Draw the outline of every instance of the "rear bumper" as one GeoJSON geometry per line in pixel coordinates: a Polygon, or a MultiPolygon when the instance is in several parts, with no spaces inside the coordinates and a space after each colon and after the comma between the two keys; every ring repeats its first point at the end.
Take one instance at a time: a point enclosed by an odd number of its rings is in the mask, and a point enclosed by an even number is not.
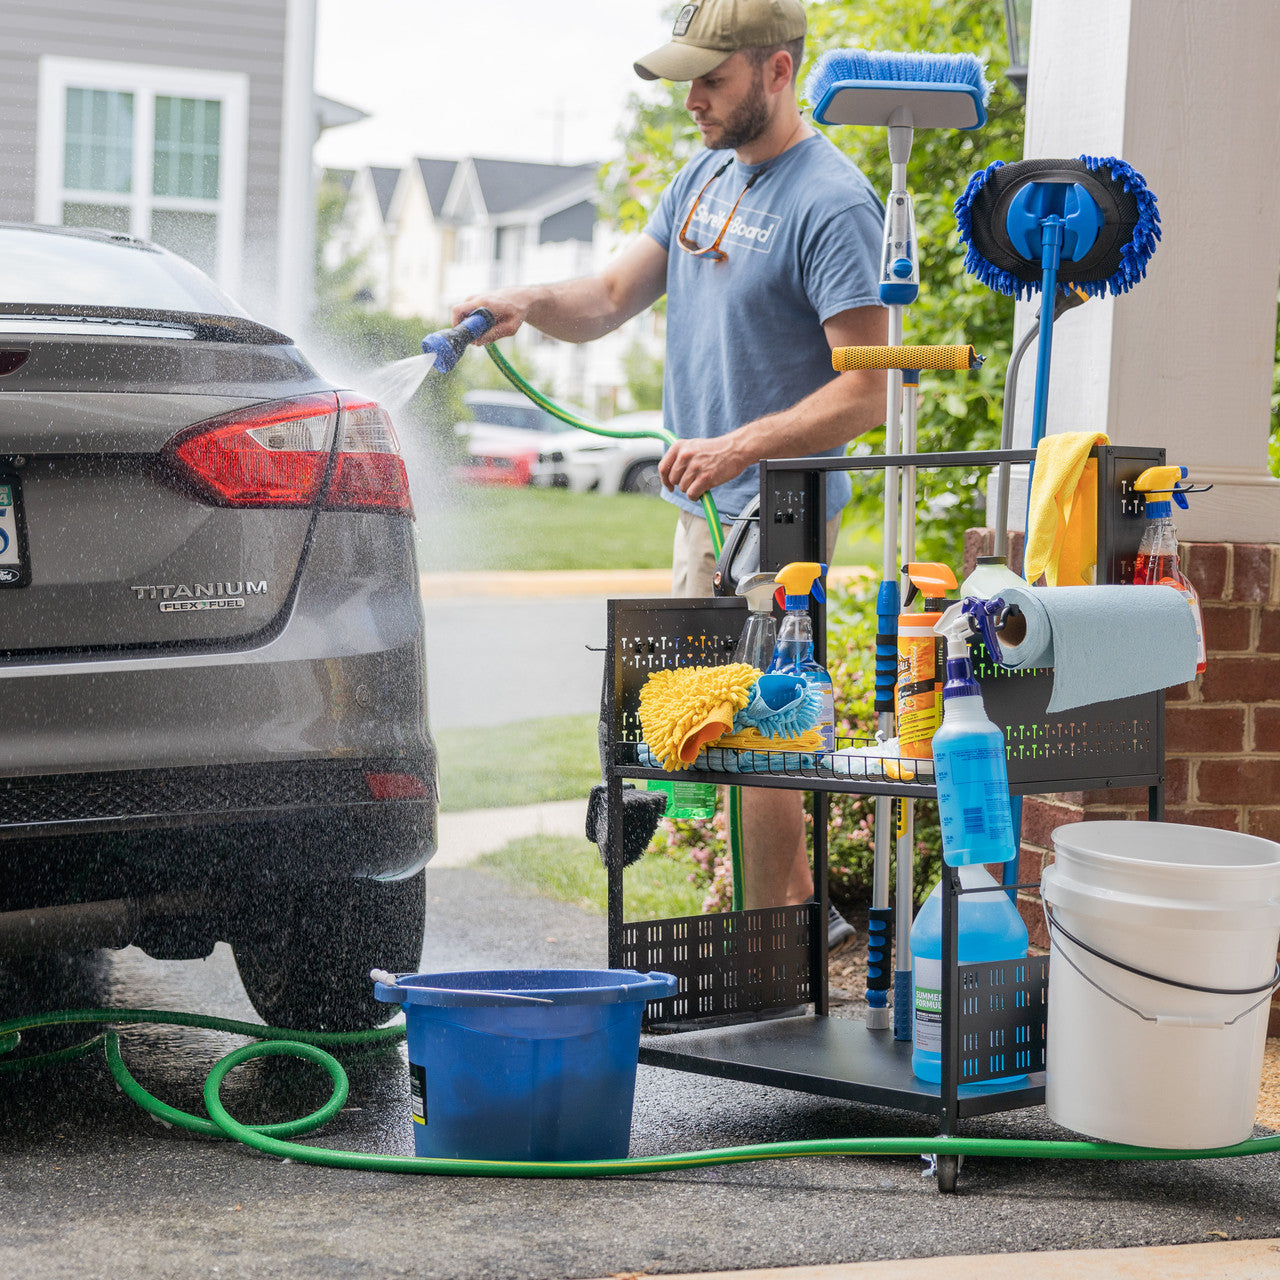
{"type": "Polygon", "coordinates": [[[93,896],[137,892],[140,885],[153,890],[227,888],[244,882],[281,883],[366,876],[396,879],[417,871],[435,853],[437,808],[434,755],[423,758],[66,774],[0,779],[0,863],[11,880],[37,885],[42,878],[58,883],[65,871],[93,896]]]}
{"type": "Polygon", "coordinates": [[[434,853],[437,803],[436,751],[428,728],[422,610],[410,523],[341,513],[321,513],[291,607],[272,636],[246,648],[51,659],[0,666],[0,869],[19,865],[28,849],[80,848],[79,866],[148,866],[164,872],[164,880],[211,882],[241,875],[314,881],[348,875],[399,877],[416,871],[434,853]],[[371,787],[368,774],[388,776],[371,787]]]}

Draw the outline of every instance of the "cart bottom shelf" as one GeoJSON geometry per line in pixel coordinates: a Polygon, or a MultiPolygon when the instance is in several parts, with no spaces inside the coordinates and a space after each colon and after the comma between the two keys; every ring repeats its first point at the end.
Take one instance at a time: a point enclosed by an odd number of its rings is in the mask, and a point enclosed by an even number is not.
{"type": "MultiPolygon", "coordinates": [[[[891,1029],[871,1030],[861,1021],[809,1015],[643,1037],[640,1049],[640,1063],[942,1116],[944,1111],[940,1086],[919,1080],[910,1070],[911,1043],[895,1040],[891,1029]]],[[[959,1087],[956,1117],[976,1116],[1043,1104],[1045,1073],[1038,1072],[1013,1085],[979,1084],[959,1087]]]]}

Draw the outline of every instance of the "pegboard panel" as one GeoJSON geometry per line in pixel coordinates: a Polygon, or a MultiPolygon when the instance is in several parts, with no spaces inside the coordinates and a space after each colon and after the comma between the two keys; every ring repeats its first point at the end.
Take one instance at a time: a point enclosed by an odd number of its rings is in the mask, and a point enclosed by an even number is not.
{"type": "Polygon", "coordinates": [[[961,996],[959,1022],[961,1053],[959,1083],[966,1084],[1045,1070],[1049,956],[958,966],[961,996]]]}
{"type": "Polygon", "coordinates": [[[745,621],[746,600],[710,598],[702,600],[636,599],[609,599],[608,604],[608,653],[605,661],[612,663],[611,698],[608,708],[615,743],[639,743],[642,739],[638,713],[640,691],[651,672],[686,666],[720,666],[730,661],[745,621]]]}
{"type": "Polygon", "coordinates": [[[980,640],[970,645],[987,715],[1004,730],[1009,781],[1013,784],[1062,783],[1053,789],[1070,789],[1071,783],[1113,776],[1119,785],[1149,785],[1162,771],[1163,696],[1156,692],[1051,714],[1046,711],[1053,685],[1052,669],[1013,670],[995,665],[980,640]]]}
{"type": "Polygon", "coordinates": [[[670,973],[680,979],[677,991],[672,997],[648,1003],[644,1022],[666,1024],[743,1014],[812,1002],[817,986],[813,943],[817,904],[805,904],[720,914],[627,923],[622,926],[621,968],[670,973]]]}

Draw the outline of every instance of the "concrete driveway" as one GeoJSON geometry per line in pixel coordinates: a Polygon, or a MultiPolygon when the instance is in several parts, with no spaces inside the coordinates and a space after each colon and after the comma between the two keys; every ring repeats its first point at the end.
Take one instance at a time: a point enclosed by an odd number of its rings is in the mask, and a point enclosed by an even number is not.
{"type": "MultiPolygon", "coordinates": [[[[826,1158],[733,1165],[620,1179],[564,1182],[392,1176],[287,1163],[161,1127],[121,1097],[97,1056],[41,1074],[5,1077],[0,1099],[1,1274],[14,1280],[76,1278],[418,1276],[449,1280],[586,1277],[814,1266],[871,1260],[1192,1243],[1280,1237],[1280,1158],[1135,1165],[1002,1160],[971,1161],[961,1174],[959,1195],[941,1197],[915,1158],[826,1158]]],[[[639,1069],[632,1147],[633,1155],[827,1136],[931,1133],[925,1121],[897,1112],[650,1068],[639,1069]]],[[[525,894],[476,869],[436,868],[428,872],[429,935],[422,968],[603,967],[604,922],[573,907],[525,894]]],[[[228,953],[222,947],[207,961],[160,964],[132,951],[37,982],[5,978],[0,1007],[100,1004],[173,1008],[251,1017],[228,953]]],[[[350,1063],[352,1093],[344,1113],[311,1142],[336,1148],[411,1154],[406,1064],[396,1049],[350,1063]]],[[[123,1036],[125,1057],[151,1091],[180,1107],[198,1108],[200,1084],[211,1062],[238,1041],[212,1032],[130,1028],[123,1036]]],[[[316,1107],[327,1093],[311,1067],[275,1060],[253,1063],[228,1081],[227,1105],[244,1119],[282,1119],[316,1107]]],[[[974,1121],[967,1133],[1022,1137],[1061,1136],[1039,1110],[974,1121]]]]}

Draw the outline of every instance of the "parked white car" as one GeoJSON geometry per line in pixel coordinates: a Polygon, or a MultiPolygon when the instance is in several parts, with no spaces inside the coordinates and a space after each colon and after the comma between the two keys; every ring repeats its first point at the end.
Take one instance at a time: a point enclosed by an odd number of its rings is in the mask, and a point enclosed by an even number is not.
{"type": "MultiPolygon", "coordinates": [[[[489,459],[509,458],[527,444],[537,443],[538,457],[531,470],[529,484],[605,493],[627,492],[657,494],[661,488],[657,467],[665,448],[663,441],[650,437],[619,439],[568,426],[520,393],[513,390],[472,390],[462,397],[475,420],[456,424],[455,431],[468,439],[468,451],[482,469],[489,459]]],[[[660,411],[643,411],[614,417],[601,424],[613,430],[654,430],[663,427],[660,411]]],[[[584,421],[595,421],[591,414],[567,402],[561,406],[584,421]]]]}

